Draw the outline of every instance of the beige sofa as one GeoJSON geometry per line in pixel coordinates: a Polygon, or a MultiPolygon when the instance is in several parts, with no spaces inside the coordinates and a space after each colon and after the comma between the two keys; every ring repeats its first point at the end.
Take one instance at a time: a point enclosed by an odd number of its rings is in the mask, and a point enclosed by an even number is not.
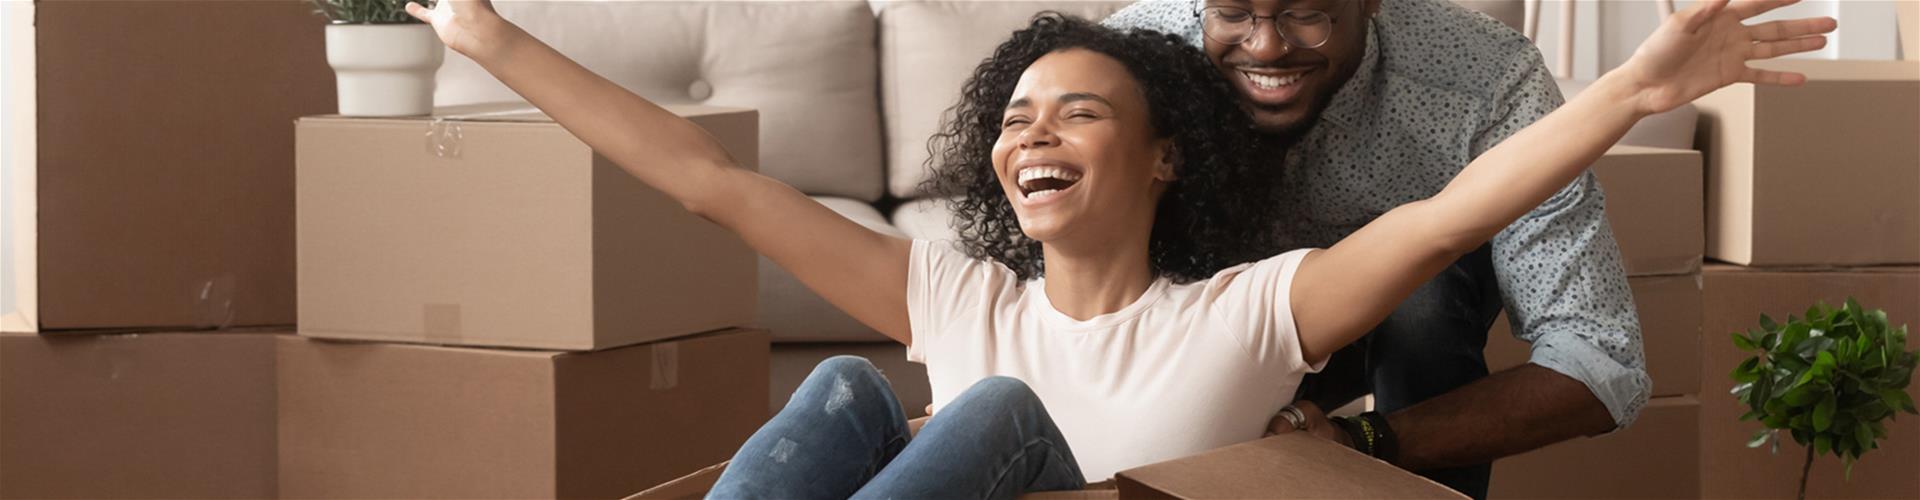
{"type": "MultiPolygon", "coordinates": [[[[918,238],[941,238],[948,234],[946,213],[917,189],[926,168],[926,140],[936,129],[942,112],[956,100],[964,77],[1008,34],[1041,10],[1057,10],[1098,19],[1128,4],[1123,1],[770,1],[762,2],[498,1],[500,13],[591,69],[654,100],[753,107],[761,111],[761,171],[789,183],[843,215],[877,230],[918,238]]],[[[832,307],[780,268],[763,260],[760,267],[759,324],[772,330],[776,342],[876,341],[885,339],[832,307]]],[[[466,58],[450,53],[439,74],[438,105],[517,100],[516,96],[466,58]]],[[[1522,18],[1520,0],[1461,1],[1516,27],[1522,18]]],[[[1691,139],[1690,119],[1686,133],[1669,135],[1691,139]]]]}

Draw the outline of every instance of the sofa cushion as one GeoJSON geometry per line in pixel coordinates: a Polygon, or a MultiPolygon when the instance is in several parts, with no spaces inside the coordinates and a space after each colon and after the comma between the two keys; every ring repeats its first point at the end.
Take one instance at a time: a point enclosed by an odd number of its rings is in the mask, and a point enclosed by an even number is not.
{"type": "Polygon", "coordinates": [[[1098,20],[1129,3],[1122,1],[939,1],[892,1],[879,3],[881,100],[887,119],[889,191],[897,197],[910,198],[919,194],[918,184],[926,177],[927,141],[936,133],[945,111],[957,102],[962,84],[976,66],[1014,31],[1027,25],[1034,14],[1047,9],[1098,20]]]}
{"type": "MultiPolygon", "coordinates": [[[[878,108],[874,13],[865,1],[739,2],[518,1],[497,3],[500,14],[592,70],[637,93],[662,102],[691,102],[756,108],[760,112],[761,171],[807,193],[877,201],[885,188],[878,108]]],[[[522,100],[470,60],[450,52],[438,73],[436,105],[522,100]]]]}
{"type": "Polygon", "coordinates": [[[947,198],[924,198],[904,203],[895,210],[892,216],[893,225],[908,236],[915,239],[930,240],[958,240],[958,234],[952,227],[952,212],[947,198]]]}
{"type": "MultiPolygon", "coordinates": [[[[775,342],[817,341],[888,341],[887,337],[852,318],[809,289],[789,272],[762,256],[759,265],[758,314],[756,325],[769,329],[775,342]]],[[[867,203],[847,198],[815,197],[816,201],[845,217],[868,228],[898,237],[908,237],[891,226],[880,212],[867,203]]]]}

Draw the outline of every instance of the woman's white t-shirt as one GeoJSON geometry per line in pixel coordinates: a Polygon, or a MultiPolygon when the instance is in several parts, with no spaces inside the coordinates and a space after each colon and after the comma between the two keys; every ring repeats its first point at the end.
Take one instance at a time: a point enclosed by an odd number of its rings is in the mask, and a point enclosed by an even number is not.
{"type": "Polygon", "coordinates": [[[945,242],[915,240],[912,249],[907,297],[912,335],[907,358],[927,365],[935,412],[980,379],[1003,375],[1025,381],[1036,393],[1065,437],[1088,482],[1104,480],[1123,470],[1260,438],[1272,417],[1292,399],[1303,375],[1320,369],[1304,362],[1289,302],[1290,283],[1306,250],[1299,250],[1221,271],[1209,279],[1180,285],[1158,278],[1138,300],[1118,311],[1080,322],[1056,310],[1045,294],[1044,278],[1021,284],[1013,271],[995,262],[971,258],[945,242]]]}

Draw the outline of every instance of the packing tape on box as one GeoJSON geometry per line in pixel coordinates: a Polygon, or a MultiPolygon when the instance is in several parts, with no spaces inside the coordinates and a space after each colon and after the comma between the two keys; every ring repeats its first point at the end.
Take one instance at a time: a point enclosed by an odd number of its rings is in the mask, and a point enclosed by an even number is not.
{"type": "Polygon", "coordinates": [[[231,274],[223,274],[217,277],[202,282],[193,293],[196,307],[196,317],[194,327],[224,330],[232,326],[236,315],[233,306],[235,294],[236,280],[231,274]]]}
{"type": "Polygon", "coordinates": [[[678,341],[670,341],[652,344],[651,349],[652,365],[650,389],[655,390],[668,390],[677,386],[678,372],[678,341]]]}
{"type": "Polygon", "coordinates": [[[527,114],[539,111],[531,106],[489,112],[435,116],[430,123],[426,138],[426,150],[439,158],[450,158],[457,159],[461,157],[463,133],[460,123],[462,121],[484,118],[527,114]]]}

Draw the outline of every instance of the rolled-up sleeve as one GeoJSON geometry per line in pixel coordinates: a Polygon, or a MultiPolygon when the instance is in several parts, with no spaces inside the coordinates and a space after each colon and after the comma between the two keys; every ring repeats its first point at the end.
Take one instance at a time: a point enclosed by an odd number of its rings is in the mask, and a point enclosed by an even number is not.
{"type": "MultiPolygon", "coordinates": [[[[1646,370],[1641,330],[1619,251],[1605,216],[1603,192],[1590,171],[1498,234],[1492,242],[1494,269],[1515,336],[1532,344],[1531,362],[1581,381],[1606,406],[1617,426],[1622,429],[1634,421],[1649,398],[1651,382],[1646,370]]],[[[1562,100],[1537,51],[1520,51],[1508,69],[1506,95],[1491,101],[1488,126],[1482,128],[1473,145],[1475,157],[1557,107],[1562,100]]]]}

